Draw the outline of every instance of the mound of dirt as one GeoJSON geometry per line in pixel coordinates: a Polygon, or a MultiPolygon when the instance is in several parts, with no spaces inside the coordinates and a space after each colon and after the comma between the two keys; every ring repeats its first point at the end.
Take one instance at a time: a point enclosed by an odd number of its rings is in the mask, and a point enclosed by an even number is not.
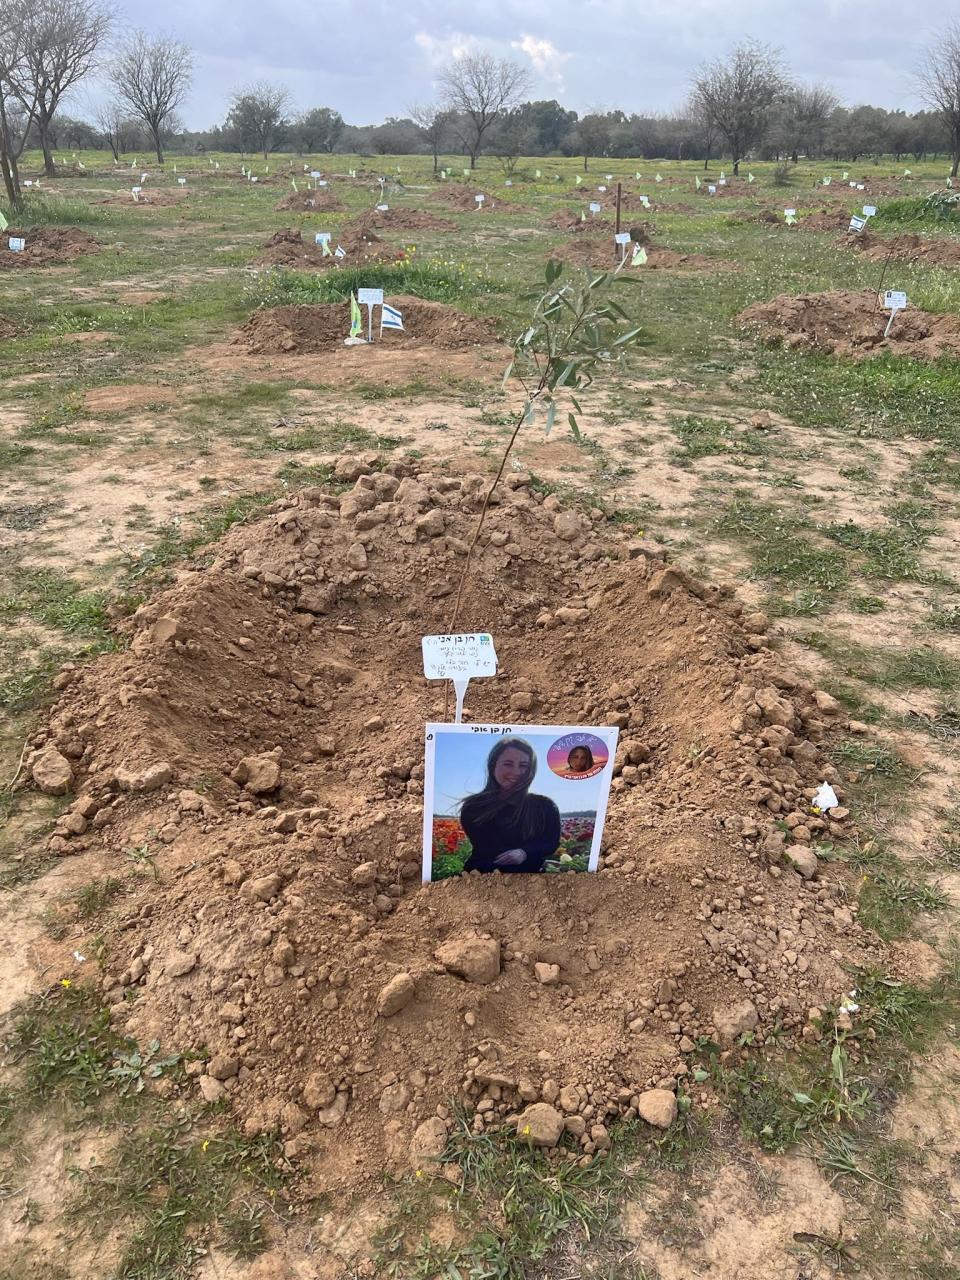
{"type": "Polygon", "coordinates": [[[17,325],[8,317],[0,315],[0,340],[14,337],[18,331],[17,325]]]}
{"type": "Polygon", "coordinates": [[[96,202],[101,205],[122,206],[130,206],[136,208],[147,208],[170,207],[178,205],[189,197],[192,193],[186,188],[169,191],[150,189],[145,186],[135,201],[129,190],[115,193],[109,197],[96,202]]]}
{"type": "MultiPolygon", "coordinates": [[[[620,262],[620,250],[615,246],[612,234],[605,238],[583,238],[572,241],[548,252],[547,257],[560,259],[578,266],[600,267],[609,270],[614,269],[620,262]]],[[[735,264],[720,259],[707,257],[703,255],[679,253],[668,249],[655,247],[647,248],[647,261],[636,269],[630,266],[630,249],[628,245],[628,263],[621,271],[683,270],[690,271],[730,270],[735,268],[735,264]]],[[[646,245],[651,244],[643,228],[636,228],[644,237],[636,242],[646,245]]]]}
{"type": "Polygon", "coordinates": [[[355,265],[359,262],[395,261],[403,256],[402,252],[389,248],[370,230],[359,236],[353,233],[333,238],[331,252],[325,255],[314,239],[304,240],[300,229],[285,228],[276,232],[266,244],[257,262],[261,265],[277,265],[297,269],[323,270],[355,265]],[[345,252],[346,258],[337,258],[333,251],[339,245],[345,252]]]}
{"type": "Polygon", "coordinates": [[[367,233],[373,228],[391,231],[420,231],[429,230],[449,232],[457,230],[456,225],[449,220],[423,210],[401,209],[390,207],[384,211],[373,210],[360,216],[348,228],[358,235],[367,233]]]}
{"type": "Polygon", "coordinates": [[[881,944],[858,925],[842,862],[820,863],[811,842],[844,837],[846,809],[815,817],[809,802],[823,777],[843,796],[842,780],[821,754],[841,707],[794,675],[766,648],[766,619],[665,564],[655,549],[533,491],[518,473],[491,509],[465,595],[462,629],[494,629],[503,674],[470,687],[470,716],[499,724],[532,721],[623,725],[600,873],[541,876],[468,875],[420,886],[423,723],[442,714],[443,691],[421,679],[420,635],[448,629],[450,605],[488,480],[428,471],[411,459],[383,463],[373,455],[338,460],[338,492],[316,487],[275,503],[257,523],[236,527],[212,549],[208,567],[192,569],[128,621],[131,645],[66,673],[47,727],[31,739],[25,766],[39,785],[77,791],[49,843],[60,854],[100,848],[121,867],[145,843],[156,868],[113,918],[95,922],[107,943],[101,984],[118,1028],[171,1049],[204,1047],[208,1060],[188,1067],[185,1087],[229,1102],[248,1134],[277,1129],[313,1173],[313,1192],[428,1163],[442,1149],[456,1096],[477,1110],[473,1127],[498,1126],[542,1099],[556,1138],[565,1121],[575,1157],[604,1151],[610,1121],[635,1114],[647,1088],[676,1089],[697,1036],[762,1042],[769,1029],[789,1045],[819,1032],[806,1022],[808,1009],[835,1003],[852,982],[843,965],[881,962],[881,944]]]}
{"type": "Polygon", "coordinates": [[[103,247],[97,239],[81,228],[44,225],[23,230],[8,229],[0,234],[0,268],[11,269],[40,266],[72,261],[86,254],[97,252],[103,247]],[[24,238],[25,246],[22,251],[12,252],[9,248],[9,238],[24,238]]]}
{"type": "Polygon", "coordinates": [[[779,295],[770,301],[753,304],[738,315],[737,320],[742,328],[764,341],[795,349],[810,349],[859,358],[881,353],[899,354],[925,360],[960,356],[960,315],[930,313],[911,307],[897,314],[888,339],[882,336],[890,314],[881,308],[877,293],[869,289],[859,291],[837,290],[811,294],[779,295]]]}
{"type": "Polygon", "coordinates": [[[459,211],[511,212],[526,214],[533,212],[529,207],[504,199],[498,195],[493,195],[475,187],[446,185],[436,191],[435,198],[459,211]],[[484,193],[485,199],[481,206],[476,203],[475,196],[484,193]]]}
{"type": "MultiPolygon", "coordinates": [[[[287,305],[258,309],[241,327],[233,341],[255,354],[301,353],[340,349],[350,328],[350,303],[345,302],[325,305],[287,305]]],[[[390,297],[390,302],[402,311],[405,330],[386,330],[381,341],[385,347],[426,346],[446,350],[456,350],[498,342],[497,335],[491,322],[467,315],[450,306],[409,296],[390,297]]]]}
{"type": "Polygon", "coordinates": [[[843,247],[852,249],[872,261],[892,260],[925,263],[930,265],[955,267],[960,266],[960,239],[945,237],[925,237],[912,233],[905,233],[883,238],[865,230],[859,233],[849,233],[840,239],[843,247]]]}
{"type": "MultiPolygon", "coordinates": [[[[849,211],[839,210],[821,210],[821,211],[799,217],[797,222],[791,230],[798,228],[810,231],[828,231],[849,228],[851,215],[849,211]]],[[[774,213],[773,217],[779,224],[785,225],[783,214],[781,210],[779,214],[774,213]]]]}
{"type": "Polygon", "coordinates": [[[579,212],[563,209],[557,211],[545,220],[545,225],[563,231],[581,234],[588,232],[596,233],[597,229],[601,228],[612,233],[614,225],[609,219],[592,216],[582,219],[579,212]]]}
{"type": "Polygon", "coordinates": [[[291,192],[276,203],[274,207],[275,211],[324,212],[344,211],[345,206],[339,199],[327,190],[306,190],[308,191],[291,192]]]}

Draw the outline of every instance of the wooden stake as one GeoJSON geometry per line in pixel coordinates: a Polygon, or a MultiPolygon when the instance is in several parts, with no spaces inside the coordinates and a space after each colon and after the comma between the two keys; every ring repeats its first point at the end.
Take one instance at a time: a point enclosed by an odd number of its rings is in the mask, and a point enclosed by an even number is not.
{"type": "MultiPolygon", "coordinates": [[[[615,234],[618,235],[621,230],[621,211],[622,189],[622,183],[618,181],[617,186],[616,215],[615,234]]],[[[618,252],[621,248],[615,240],[615,259],[618,252]]]]}

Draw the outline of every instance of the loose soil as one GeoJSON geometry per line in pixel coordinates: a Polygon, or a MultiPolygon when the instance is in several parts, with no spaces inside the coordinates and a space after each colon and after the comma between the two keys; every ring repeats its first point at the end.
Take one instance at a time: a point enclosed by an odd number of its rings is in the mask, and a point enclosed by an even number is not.
{"type": "Polygon", "coordinates": [[[129,206],[135,208],[149,208],[172,207],[178,205],[188,198],[192,193],[186,189],[179,189],[171,191],[153,190],[144,187],[135,201],[129,190],[118,192],[96,203],[101,205],[120,206],[129,206]]]}
{"type": "MultiPolygon", "coordinates": [[[[692,271],[730,270],[738,269],[735,263],[702,255],[679,253],[668,249],[653,247],[647,249],[647,262],[635,269],[630,266],[631,246],[627,246],[627,264],[621,271],[681,270],[692,271]]],[[[600,239],[578,239],[549,251],[547,258],[556,258],[580,266],[600,266],[612,271],[620,262],[619,247],[615,255],[613,237],[600,239]]],[[[649,240],[643,239],[638,242],[649,245],[649,240]]]]}
{"type": "Polygon", "coordinates": [[[390,231],[437,231],[450,232],[458,230],[456,225],[451,221],[424,210],[400,209],[390,207],[384,211],[373,210],[362,215],[344,229],[345,233],[364,234],[375,228],[390,231]]]}
{"type": "Polygon", "coordinates": [[[62,673],[60,699],[28,747],[25,769],[39,779],[53,747],[72,763],[76,799],[48,843],[58,855],[92,851],[122,867],[143,847],[158,873],[96,930],[107,938],[102,986],[118,1029],[180,1049],[205,1047],[209,1061],[188,1065],[185,1087],[228,1102],[248,1134],[279,1129],[288,1155],[304,1161],[308,1193],[375,1183],[388,1171],[422,1166],[443,1146],[453,1097],[475,1108],[474,1129],[504,1124],[537,1098],[566,1114],[585,1157],[604,1147],[609,1122],[636,1114],[640,1093],[652,1086],[676,1089],[697,1035],[762,1042],[770,1029],[788,1046],[817,1034],[807,1010],[836,1002],[851,984],[845,965],[895,965],[858,922],[841,862],[819,863],[810,842],[843,840],[847,810],[814,817],[809,800],[824,777],[844,796],[840,777],[821,752],[845,720],[839,705],[788,670],[766,645],[766,618],[665,564],[656,548],[535,492],[519,472],[491,508],[465,594],[460,627],[496,631],[502,675],[470,686],[469,717],[492,722],[620,723],[622,735],[599,874],[472,875],[420,886],[423,722],[441,717],[443,691],[421,679],[420,635],[449,628],[451,603],[488,481],[429,471],[413,460],[362,455],[337,461],[335,489],[316,487],[274,504],[258,522],[236,528],[127,623],[130,647],[62,673]],[[408,1001],[385,1011],[384,989],[392,981],[408,1001]],[[480,975],[469,960],[480,949],[490,968],[480,975]],[[805,859],[810,880],[798,876],[789,857],[805,859]]]}
{"type": "MultiPolygon", "coordinates": [[[[325,305],[284,305],[255,311],[240,328],[234,341],[256,354],[315,352],[342,349],[350,327],[350,303],[345,302],[325,305]]],[[[401,310],[405,327],[403,331],[387,330],[381,338],[377,332],[376,345],[387,348],[425,346],[451,351],[496,342],[497,336],[492,322],[467,315],[450,306],[404,295],[391,298],[391,303],[401,310]]],[[[378,327],[378,317],[374,318],[374,329],[378,327]]]]}
{"type": "Polygon", "coordinates": [[[435,198],[460,211],[482,211],[513,212],[527,214],[535,211],[527,207],[491,194],[475,187],[455,186],[444,186],[435,193],[435,198]],[[474,197],[478,194],[484,194],[485,199],[479,207],[474,197]]]}
{"type": "Polygon", "coordinates": [[[870,289],[858,291],[836,290],[810,294],[780,295],[769,301],[756,303],[742,311],[737,318],[741,327],[764,341],[795,349],[811,349],[859,358],[886,352],[932,361],[945,356],[957,357],[960,353],[960,317],[950,314],[933,314],[911,307],[897,314],[888,338],[882,337],[890,314],[880,308],[877,294],[870,289]]]}
{"type": "Polygon", "coordinates": [[[346,233],[338,238],[332,238],[330,252],[324,256],[321,246],[312,239],[305,241],[299,229],[285,228],[276,232],[266,244],[257,261],[259,265],[279,265],[297,269],[323,270],[355,265],[359,262],[395,261],[403,254],[386,246],[373,232],[368,230],[360,234],[346,233]],[[334,251],[338,244],[348,255],[342,259],[336,257],[334,251]]]}
{"type": "Polygon", "coordinates": [[[17,325],[12,320],[7,317],[0,315],[0,339],[5,339],[13,337],[17,334],[18,329],[17,325]]]}
{"type": "Polygon", "coordinates": [[[880,262],[888,259],[909,262],[919,262],[936,266],[960,267],[960,239],[944,237],[925,237],[912,233],[905,233],[890,237],[881,237],[865,230],[859,233],[850,233],[842,238],[841,245],[862,254],[867,259],[880,262]]]}
{"type": "Polygon", "coordinates": [[[74,227],[40,226],[20,230],[8,229],[0,234],[0,269],[12,269],[42,266],[58,263],[70,262],[83,255],[100,251],[103,247],[97,239],[82,229],[74,227]],[[10,252],[9,247],[10,238],[23,238],[26,242],[22,252],[10,252]]]}
{"type": "Polygon", "coordinates": [[[323,212],[343,211],[346,207],[339,199],[327,190],[309,190],[300,192],[291,192],[274,205],[275,211],[323,212]]]}

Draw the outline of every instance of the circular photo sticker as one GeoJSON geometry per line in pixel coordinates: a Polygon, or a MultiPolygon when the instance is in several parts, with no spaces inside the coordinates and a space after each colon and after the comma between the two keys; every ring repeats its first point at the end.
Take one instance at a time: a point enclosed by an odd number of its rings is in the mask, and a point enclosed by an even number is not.
{"type": "Polygon", "coordinates": [[[580,780],[595,777],[608,764],[609,750],[603,739],[588,732],[573,731],[554,741],[547,753],[547,763],[552,772],[563,779],[580,780]]]}

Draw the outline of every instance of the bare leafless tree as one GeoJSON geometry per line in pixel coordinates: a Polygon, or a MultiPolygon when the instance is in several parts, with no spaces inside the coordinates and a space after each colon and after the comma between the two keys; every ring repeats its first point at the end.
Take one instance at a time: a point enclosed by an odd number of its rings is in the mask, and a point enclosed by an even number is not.
{"type": "Polygon", "coordinates": [[[125,40],[112,63],[110,74],[116,96],[136,118],[143,121],[149,131],[159,164],[163,164],[163,137],[190,88],[194,56],[186,45],[170,37],[163,36],[151,39],[142,31],[134,31],[125,40]]]}
{"type": "Polygon", "coordinates": [[[259,82],[233,94],[226,124],[228,128],[235,130],[239,144],[243,150],[255,150],[262,153],[264,160],[280,145],[289,126],[289,113],[292,103],[290,91],[282,85],[259,82]]]}
{"type": "Polygon", "coordinates": [[[108,33],[112,19],[112,11],[99,0],[14,0],[10,7],[14,23],[19,29],[20,57],[4,72],[10,93],[19,101],[36,126],[44,159],[45,174],[55,176],[56,169],[49,138],[50,125],[63,97],[95,67],[98,53],[108,33]]]}
{"type": "Polygon", "coordinates": [[[142,125],[140,121],[132,120],[124,106],[117,101],[106,101],[97,108],[94,114],[94,121],[108,143],[115,161],[119,161],[124,152],[137,145],[137,140],[142,134],[142,125]]]}
{"type": "Polygon", "coordinates": [[[769,123],[770,109],[791,89],[791,82],[782,65],[778,51],[753,41],[748,41],[735,48],[729,57],[717,60],[702,67],[693,81],[691,97],[702,119],[713,124],[730,148],[734,174],[738,174],[740,160],[762,141],[769,123]]]}
{"type": "Polygon", "coordinates": [[[951,176],[957,177],[960,166],[960,20],[950,23],[926,53],[916,77],[920,94],[929,108],[940,117],[949,138],[952,159],[951,176]]]}
{"type": "Polygon", "coordinates": [[[449,132],[451,123],[451,112],[441,104],[434,103],[425,105],[415,104],[408,108],[410,117],[419,128],[425,140],[431,147],[434,175],[439,171],[439,156],[443,148],[443,144],[449,132]]]}
{"type": "Polygon", "coordinates": [[[456,114],[454,128],[470,158],[470,167],[474,168],[488,130],[502,114],[518,104],[530,83],[527,71],[510,59],[497,59],[487,53],[474,53],[455,58],[441,73],[438,79],[445,106],[456,114]]]}

